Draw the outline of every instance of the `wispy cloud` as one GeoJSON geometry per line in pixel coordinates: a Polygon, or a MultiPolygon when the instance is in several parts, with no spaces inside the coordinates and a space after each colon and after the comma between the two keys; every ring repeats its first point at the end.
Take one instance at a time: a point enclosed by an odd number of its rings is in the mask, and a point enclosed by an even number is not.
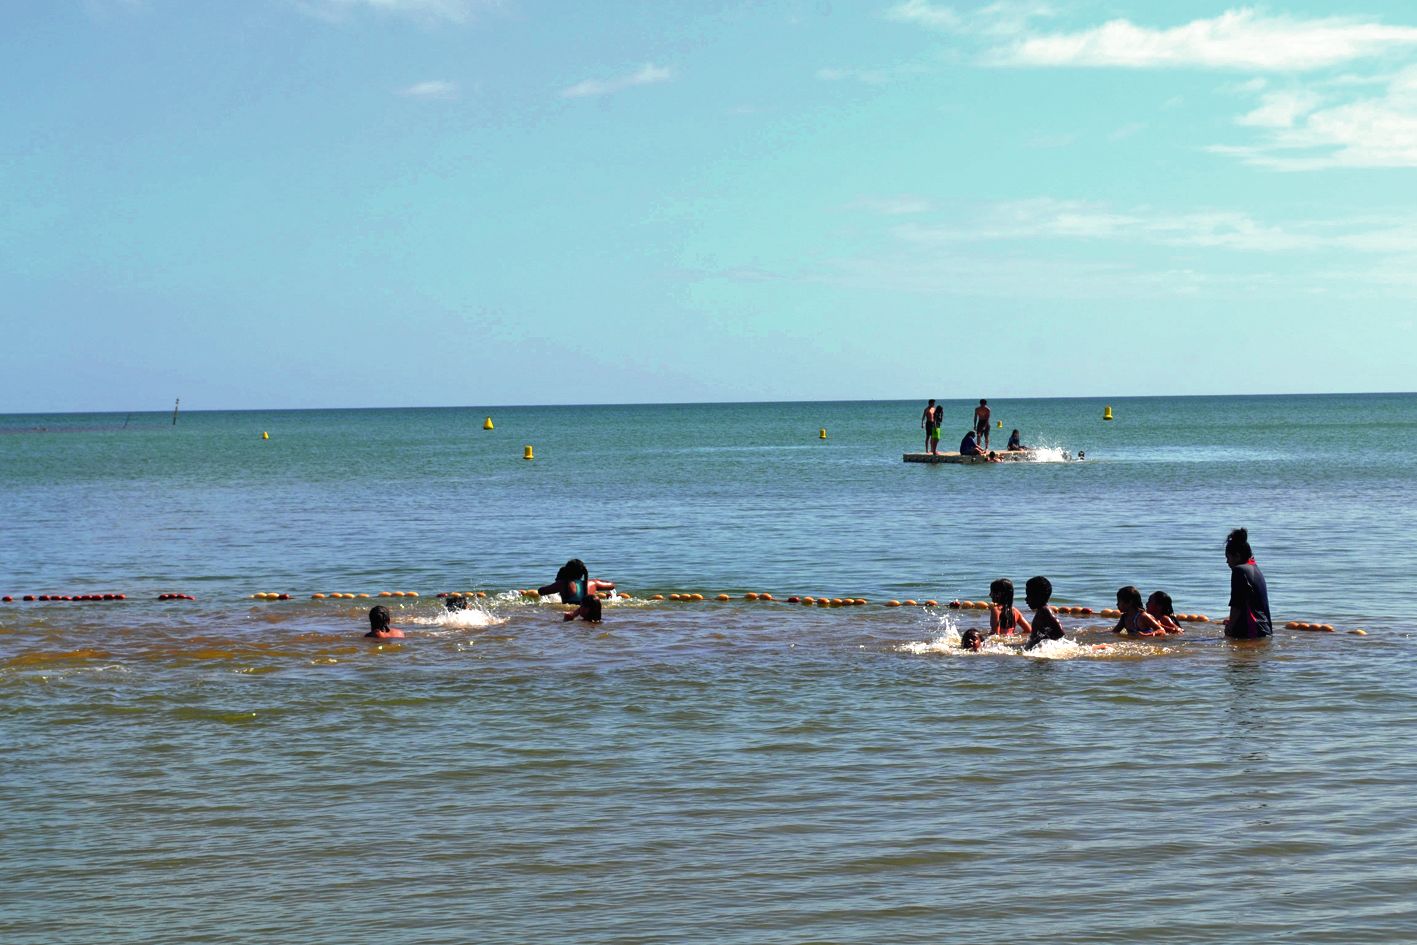
{"type": "Polygon", "coordinates": [[[405,97],[434,100],[449,100],[457,98],[459,93],[459,86],[454,82],[443,80],[430,80],[413,84],[399,90],[399,94],[405,97]]]}
{"type": "Polygon", "coordinates": [[[565,98],[579,98],[603,96],[633,87],[661,83],[672,79],[672,71],[667,68],[648,63],[634,73],[605,80],[587,79],[561,90],[560,95],[565,98]]]}
{"type": "Polygon", "coordinates": [[[887,10],[886,17],[901,22],[912,23],[935,29],[956,29],[961,25],[962,19],[952,8],[932,4],[924,0],[907,0],[887,10]]]}
{"type": "Polygon", "coordinates": [[[1101,204],[1045,198],[991,204],[969,219],[930,224],[907,223],[896,228],[896,235],[910,243],[931,244],[1042,240],[1109,241],[1181,248],[1214,249],[1260,253],[1339,251],[1363,254],[1396,255],[1417,254],[1417,225],[1404,219],[1367,217],[1344,220],[1306,220],[1284,225],[1265,223],[1241,211],[1211,210],[1177,213],[1146,207],[1115,209],[1101,204]]]}
{"type": "Polygon", "coordinates": [[[1257,108],[1237,120],[1239,124],[1261,128],[1268,134],[1256,144],[1211,146],[1211,152],[1234,156],[1254,166],[1283,171],[1309,171],[1333,168],[1417,167],[1417,67],[1410,67],[1389,78],[1382,94],[1332,103],[1316,92],[1271,93],[1262,97],[1257,108]]]}
{"type": "Polygon", "coordinates": [[[1417,46],[1417,28],[1342,17],[1307,19],[1265,15],[1253,9],[1243,8],[1170,28],[1152,28],[1122,18],[1082,31],[1027,36],[993,51],[989,60],[1001,65],[1147,68],[1180,67],[1288,72],[1324,68],[1417,46]]]}
{"type": "Polygon", "coordinates": [[[882,197],[863,197],[849,204],[851,208],[888,216],[912,215],[928,212],[933,208],[931,202],[923,198],[909,195],[898,195],[882,197]]]}
{"type": "Polygon", "coordinates": [[[374,12],[402,16],[430,22],[467,23],[482,13],[500,6],[499,0],[296,0],[297,7],[325,19],[338,21],[358,12],[374,12]]]}

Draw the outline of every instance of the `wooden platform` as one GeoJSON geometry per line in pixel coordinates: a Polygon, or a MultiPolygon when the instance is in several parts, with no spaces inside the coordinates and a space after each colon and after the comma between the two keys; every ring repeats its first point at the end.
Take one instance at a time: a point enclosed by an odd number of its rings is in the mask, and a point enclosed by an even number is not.
{"type": "MultiPolygon", "coordinates": [[[[989,462],[986,456],[964,456],[957,452],[942,452],[935,454],[920,452],[903,454],[903,460],[908,463],[947,464],[983,464],[989,462]]],[[[1029,449],[1015,452],[999,451],[997,455],[999,460],[1007,462],[1027,461],[1033,458],[1035,452],[1029,449]]]]}

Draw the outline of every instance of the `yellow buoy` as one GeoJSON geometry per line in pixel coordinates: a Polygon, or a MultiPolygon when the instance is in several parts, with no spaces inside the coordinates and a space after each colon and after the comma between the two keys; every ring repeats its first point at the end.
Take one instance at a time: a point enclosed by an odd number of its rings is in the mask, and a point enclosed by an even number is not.
{"type": "Polygon", "coordinates": [[[261,437],[264,441],[269,439],[269,433],[265,431],[263,431],[261,437]]]}
{"type": "Polygon", "coordinates": [[[1002,429],[1003,425],[1002,420],[998,420],[1000,421],[997,421],[997,429],[1002,429]]]}
{"type": "Polygon", "coordinates": [[[534,453],[532,445],[524,445],[524,452],[523,456],[524,460],[534,460],[534,453]]]}
{"type": "Polygon", "coordinates": [[[483,430],[494,430],[494,425],[491,417],[489,415],[485,420],[483,426],[483,430]]]}
{"type": "Polygon", "coordinates": [[[1106,421],[1114,420],[1112,406],[1106,405],[1104,411],[1103,420],[1106,421]]]}
{"type": "Polygon", "coordinates": [[[827,433],[826,428],[821,428],[819,432],[819,438],[823,440],[827,439],[827,433]]]}

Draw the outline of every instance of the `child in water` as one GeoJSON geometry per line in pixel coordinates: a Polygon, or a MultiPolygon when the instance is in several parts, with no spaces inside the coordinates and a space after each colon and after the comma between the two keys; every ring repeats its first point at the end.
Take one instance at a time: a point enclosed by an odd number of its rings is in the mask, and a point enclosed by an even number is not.
{"type": "Polygon", "coordinates": [[[582,601],[576,610],[563,615],[563,621],[571,621],[579,618],[587,622],[598,623],[602,621],[602,605],[599,597],[591,596],[582,601]]]}
{"type": "Polygon", "coordinates": [[[405,634],[401,629],[390,627],[390,612],[385,606],[377,605],[369,610],[370,631],[364,636],[368,638],[385,639],[404,638],[405,634]]]}
{"type": "Polygon", "coordinates": [[[1154,591],[1147,599],[1145,612],[1152,616],[1167,633],[1182,633],[1183,629],[1174,618],[1174,609],[1170,595],[1162,591],[1154,591]]]}
{"type": "Polygon", "coordinates": [[[981,650],[984,640],[984,636],[982,632],[975,628],[969,628],[962,634],[960,645],[962,649],[977,652],[981,650]]]}
{"type": "Polygon", "coordinates": [[[538,596],[546,596],[553,593],[559,593],[562,603],[579,605],[587,599],[603,591],[614,591],[615,582],[589,579],[587,566],[579,559],[571,559],[558,570],[555,582],[538,589],[538,596]]]}
{"type": "Polygon", "coordinates": [[[1000,578],[990,584],[990,597],[993,603],[990,607],[990,634],[1013,634],[1016,628],[1023,633],[1031,633],[1031,626],[1014,604],[1014,587],[1010,579],[1000,578]]]}
{"type": "Polygon", "coordinates": [[[1122,612],[1117,624],[1113,629],[1113,633],[1127,633],[1139,636],[1164,636],[1166,631],[1162,624],[1154,617],[1144,610],[1140,592],[1135,586],[1126,586],[1119,589],[1116,596],[1118,609],[1122,612]]]}
{"type": "Polygon", "coordinates": [[[1058,640],[1064,638],[1064,632],[1049,602],[1052,591],[1051,583],[1045,576],[1035,576],[1026,582],[1026,603],[1034,612],[1032,631],[1024,648],[1031,651],[1045,640],[1058,640]]]}

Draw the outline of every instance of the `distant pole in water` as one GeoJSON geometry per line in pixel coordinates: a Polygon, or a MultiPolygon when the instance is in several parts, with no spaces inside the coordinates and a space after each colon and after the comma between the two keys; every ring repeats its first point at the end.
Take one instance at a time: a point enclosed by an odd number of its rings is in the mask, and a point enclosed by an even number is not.
{"type": "Polygon", "coordinates": [[[178,411],[180,404],[180,398],[176,398],[174,406],[174,410],[172,420],[172,426],[176,424],[178,415],[178,411]]]}
{"type": "Polygon", "coordinates": [[[125,422],[123,428],[127,427],[131,418],[131,412],[125,418],[125,422]]]}

